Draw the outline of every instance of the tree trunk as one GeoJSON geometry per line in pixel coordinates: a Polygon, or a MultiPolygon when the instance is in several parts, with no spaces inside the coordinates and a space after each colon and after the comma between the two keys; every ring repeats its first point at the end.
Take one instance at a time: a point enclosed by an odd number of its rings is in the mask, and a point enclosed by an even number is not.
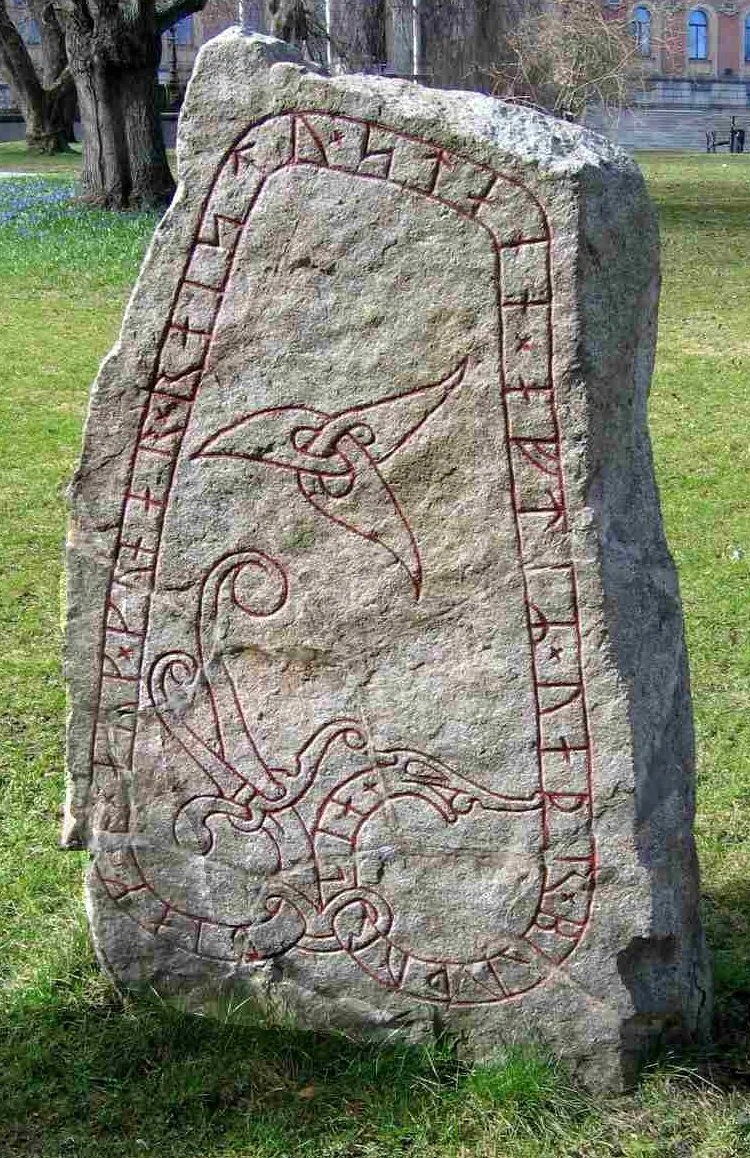
{"type": "Polygon", "coordinates": [[[46,88],[41,83],[25,44],[18,31],[8,15],[4,0],[0,0],[0,64],[8,76],[26,124],[26,141],[29,148],[34,152],[50,153],[67,150],[69,135],[65,112],[73,89],[72,80],[65,70],[50,87],[46,88]]]}
{"type": "MultiPolygon", "coordinates": [[[[27,6],[39,26],[42,69],[41,81],[47,90],[54,90],[60,79],[67,71],[67,57],[64,35],[53,9],[47,0],[27,0],[27,6]]],[[[74,126],[76,107],[75,87],[68,73],[68,80],[63,91],[53,93],[55,123],[64,128],[69,142],[74,141],[74,126]]]]}
{"type": "Polygon", "coordinates": [[[431,83],[437,86],[489,91],[491,87],[491,68],[503,55],[505,33],[520,8],[533,8],[537,0],[524,0],[523,5],[516,0],[507,0],[502,5],[490,0],[422,0],[419,6],[420,36],[423,47],[423,65],[431,83]]]}
{"type": "Polygon", "coordinates": [[[155,74],[150,68],[124,73],[118,69],[98,65],[75,76],[83,130],[82,196],[87,202],[109,208],[148,208],[167,203],[175,190],[167,160],[160,122],[156,109],[155,74]]]}
{"type": "Polygon", "coordinates": [[[160,38],[156,29],[153,5],[142,4],[127,11],[116,5],[100,8],[95,26],[64,18],[67,52],[77,92],[83,132],[82,196],[89,203],[115,209],[154,207],[168,202],[174,191],[156,105],[156,75],[160,53],[160,38]]]}
{"type": "Polygon", "coordinates": [[[130,187],[129,168],[117,105],[117,97],[110,82],[107,69],[98,63],[92,63],[90,67],[82,67],[76,62],[73,71],[81,118],[83,139],[83,161],[81,173],[82,197],[87,201],[105,208],[125,208],[129,207],[130,187]]]}
{"type": "Polygon", "coordinates": [[[266,0],[270,23],[270,30],[273,35],[293,43],[302,43],[307,39],[312,21],[313,5],[313,0],[266,0]]]}
{"type": "Polygon", "coordinates": [[[329,0],[329,33],[334,53],[348,70],[369,69],[386,62],[386,23],[385,0],[329,0]]]}
{"type": "Polygon", "coordinates": [[[170,200],[174,192],[174,184],[167,160],[160,119],[157,109],[157,77],[155,68],[146,68],[128,75],[128,84],[121,88],[121,111],[130,166],[131,202],[142,206],[162,204],[170,200]]]}

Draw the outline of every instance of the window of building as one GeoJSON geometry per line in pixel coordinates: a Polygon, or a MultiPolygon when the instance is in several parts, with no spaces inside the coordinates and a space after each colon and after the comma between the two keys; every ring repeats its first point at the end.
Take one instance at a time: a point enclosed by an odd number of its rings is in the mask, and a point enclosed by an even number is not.
{"type": "Polygon", "coordinates": [[[708,17],[705,11],[698,9],[691,12],[688,23],[688,55],[690,59],[703,60],[708,59],[708,17]]]}
{"type": "Polygon", "coordinates": [[[32,46],[39,45],[41,42],[40,30],[37,21],[33,19],[28,19],[23,30],[23,34],[26,44],[32,46]]]}
{"type": "Polygon", "coordinates": [[[175,42],[180,45],[191,45],[193,42],[193,20],[192,15],[187,15],[179,20],[174,26],[175,42]]]}
{"type": "Polygon", "coordinates": [[[750,14],[745,17],[744,34],[744,59],[746,63],[750,63],[750,14]]]}
{"type": "Polygon", "coordinates": [[[649,56],[651,51],[651,13],[646,7],[640,6],[635,9],[631,26],[633,34],[639,54],[643,56],[649,56]]]}

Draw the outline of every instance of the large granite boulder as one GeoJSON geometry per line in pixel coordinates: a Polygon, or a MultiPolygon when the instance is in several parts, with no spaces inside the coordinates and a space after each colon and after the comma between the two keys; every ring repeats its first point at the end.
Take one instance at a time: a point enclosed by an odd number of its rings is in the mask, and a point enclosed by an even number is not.
{"type": "Polygon", "coordinates": [[[418,1041],[447,1030],[480,1057],[511,1041],[536,1040],[563,1055],[590,1085],[620,1086],[645,1045],[704,1026],[708,1007],[693,837],[693,758],[689,691],[677,581],[663,536],[646,426],[658,288],[656,221],[636,166],[598,136],[486,97],[361,76],[329,78],[291,58],[287,45],[231,30],[202,49],[180,122],[178,195],[155,235],[116,346],[98,375],[71,505],[67,666],[71,700],[66,844],[92,850],[86,897],[101,964],[121,985],[150,986],[208,1008],[231,990],[309,1025],[418,1041]]]}

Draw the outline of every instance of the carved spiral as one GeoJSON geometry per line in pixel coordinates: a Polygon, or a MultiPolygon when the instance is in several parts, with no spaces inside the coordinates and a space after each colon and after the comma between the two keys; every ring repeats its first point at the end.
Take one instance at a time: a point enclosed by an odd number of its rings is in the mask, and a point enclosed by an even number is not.
{"type": "Polygon", "coordinates": [[[156,709],[168,707],[195,682],[199,669],[196,659],[188,653],[179,651],[166,653],[154,662],[148,676],[148,690],[151,701],[156,709]]]}

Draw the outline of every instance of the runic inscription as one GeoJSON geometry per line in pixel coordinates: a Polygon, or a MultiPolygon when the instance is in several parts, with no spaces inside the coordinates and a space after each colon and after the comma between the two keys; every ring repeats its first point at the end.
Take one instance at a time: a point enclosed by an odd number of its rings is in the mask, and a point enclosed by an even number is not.
{"type": "MultiPolygon", "coordinates": [[[[543,207],[518,181],[385,125],[313,110],[275,115],[249,127],[216,172],[180,282],[148,393],[125,495],[109,589],[92,764],[96,827],[110,836],[97,855],[96,872],[117,911],[197,957],[246,963],[292,954],[349,959],[374,985],[423,1001],[454,1006],[510,1001],[540,984],[578,947],[588,923],[595,880],[591,742],[581,658],[579,595],[571,552],[552,359],[550,227],[543,207]],[[432,525],[461,476],[471,481],[479,468],[497,476],[496,513],[482,494],[457,520],[456,566],[492,569],[491,536],[506,535],[516,580],[507,595],[526,670],[512,676],[529,698],[516,775],[511,729],[500,770],[495,752],[461,750],[447,728],[426,729],[419,708],[430,688],[430,658],[414,663],[414,717],[386,718],[387,696],[368,693],[368,666],[385,644],[351,646],[352,624],[324,625],[327,583],[333,619],[348,566],[353,587],[372,584],[372,599],[357,613],[391,634],[400,608],[425,630],[456,613],[443,591],[452,550],[432,525]],[[270,268],[257,257],[279,204],[313,203],[321,190],[381,221],[383,255],[393,249],[389,288],[404,285],[402,307],[415,321],[397,317],[387,352],[377,328],[350,341],[325,313],[337,306],[336,266],[349,260],[364,294],[370,277],[345,226],[295,260],[293,237],[281,238],[279,256],[310,298],[309,338],[300,326],[280,361],[263,349],[267,312],[232,314],[233,301],[254,301],[270,268]],[[419,331],[434,320],[409,289],[419,238],[409,240],[397,220],[404,205],[467,242],[481,285],[451,358],[419,331]],[[438,892],[451,898],[457,929],[434,928],[420,916],[420,898],[438,892]],[[468,468],[461,428],[480,412],[492,426],[468,468]],[[264,703],[287,694],[292,708],[282,736],[265,722],[264,703]],[[335,671],[323,677],[302,671],[314,637],[335,671]],[[178,585],[171,561],[194,533],[202,539],[178,585]],[[323,591],[311,616],[297,672],[294,640],[316,587],[323,591]],[[465,891],[465,847],[475,848],[472,870],[482,886],[470,901],[465,891]],[[244,498],[222,522],[226,481],[244,498]],[[192,531],[183,496],[197,503],[192,531]],[[345,562],[326,574],[326,552],[345,562]],[[351,370],[331,368],[346,349],[351,370]],[[292,534],[278,533],[279,505],[292,534]],[[307,682],[312,703],[296,713],[307,682]],[[466,555],[471,538],[486,559],[466,555]],[[289,653],[278,667],[273,643],[289,653]]],[[[505,652],[479,671],[503,696],[505,652]]],[[[441,631],[449,663],[461,663],[456,637],[441,631]]],[[[479,579],[461,587],[468,600],[481,601],[487,584],[479,579]]],[[[373,312],[387,329],[390,301],[375,298],[373,312]]],[[[482,640],[463,644],[468,665],[478,664],[482,640]]],[[[445,275],[446,295],[460,274],[454,268],[445,275]]],[[[481,634],[485,609],[473,621],[481,634]]]]}
{"type": "MultiPolygon", "coordinates": [[[[93,762],[97,828],[133,838],[99,851],[96,870],[113,903],[143,929],[206,958],[252,962],[287,953],[345,955],[375,983],[426,1002],[460,1005],[507,1001],[538,985],[576,949],[586,929],[596,874],[591,832],[591,748],[582,673],[579,598],[569,544],[558,413],[552,378],[550,231],[543,206],[514,180],[387,126],[311,110],[267,118],[246,131],[220,166],[203,210],[150,386],[125,497],[108,597],[93,762]],[[477,406],[477,387],[493,400],[495,462],[480,463],[504,476],[519,595],[515,631],[526,640],[533,776],[488,775],[487,763],[467,764],[412,735],[402,719],[395,727],[400,743],[377,741],[382,722],[362,689],[356,714],[349,694],[338,712],[321,713],[297,734],[293,752],[282,758],[248,704],[264,702],[259,673],[248,682],[222,645],[239,619],[268,639],[294,619],[294,604],[307,598],[283,551],[271,551],[265,507],[192,569],[192,614],[177,646],[160,648],[161,582],[169,587],[170,509],[181,475],[209,491],[218,464],[262,498],[283,474],[291,487],[277,498],[308,510],[301,535],[326,536],[326,525],[360,539],[374,569],[395,563],[407,589],[387,573],[397,599],[423,604],[432,590],[424,493],[411,510],[398,463],[416,446],[432,489],[451,488],[451,448],[460,407],[477,406]],[[438,211],[477,243],[487,274],[481,324],[491,325],[500,353],[493,366],[471,334],[444,373],[432,373],[414,330],[399,381],[374,390],[372,380],[343,407],[324,402],[312,367],[308,394],[295,387],[271,406],[240,387],[207,423],[209,408],[234,364],[222,355],[222,315],[252,277],[253,234],[263,235],[274,198],[296,187],[306,196],[326,182],[383,208],[385,244],[407,244],[388,220],[392,199],[409,197],[414,214],[438,211]],[[474,829],[484,856],[485,901],[454,900],[467,911],[463,936],[421,927],[416,907],[424,889],[446,889],[474,829]],[[140,757],[156,727],[172,771],[154,800],[132,786],[149,762],[140,757]],[[176,872],[165,866],[162,828],[166,819],[176,872]],[[425,831],[425,847],[409,839],[409,831],[425,831]]],[[[309,256],[296,265],[302,275],[313,267],[309,256]]]]}
{"type": "Polygon", "coordinates": [[[149,250],[117,343],[98,375],[71,506],[67,640],[69,786],[62,843],[91,852],[85,887],[93,943],[103,968],[124,988],[154,990],[208,1013],[223,1003],[361,1037],[419,1042],[447,1033],[478,1059],[532,1037],[595,1088],[623,1088],[644,1045],[707,1025],[711,1001],[697,907],[690,699],[678,587],[661,526],[645,418],[659,282],[656,216],[635,163],[587,130],[477,94],[446,92],[375,76],[326,76],[281,42],[231,29],[203,48],[180,116],[178,193],[149,250]]]}

